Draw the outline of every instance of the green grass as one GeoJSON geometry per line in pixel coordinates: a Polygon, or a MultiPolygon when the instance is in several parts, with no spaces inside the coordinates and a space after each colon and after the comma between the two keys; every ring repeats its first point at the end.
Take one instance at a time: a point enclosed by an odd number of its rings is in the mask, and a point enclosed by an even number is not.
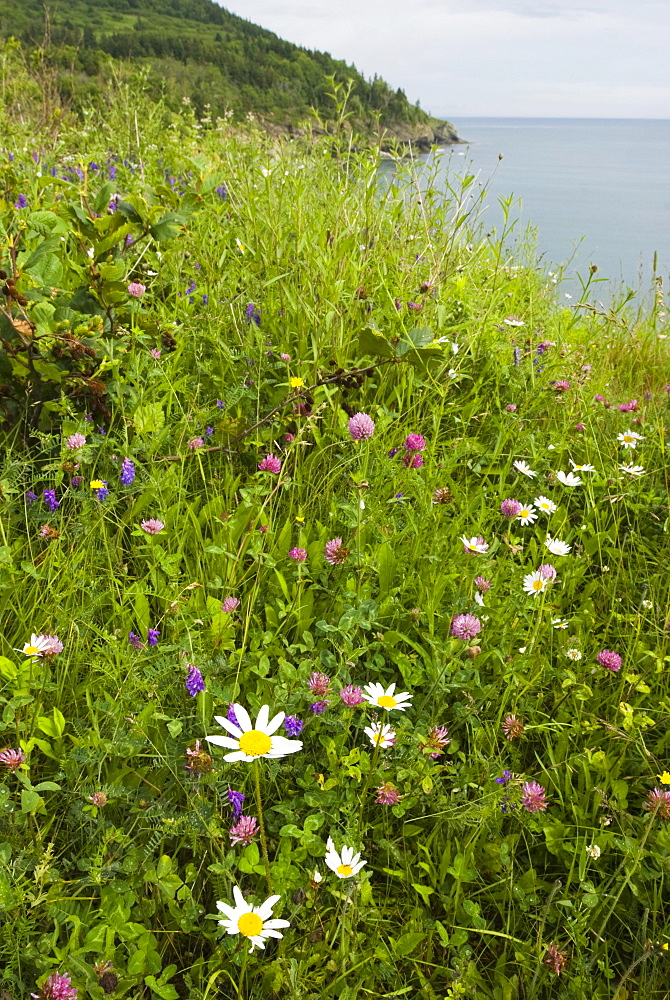
{"type": "Polygon", "coordinates": [[[376,151],[352,154],[344,141],[275,144],[260,132],[202,128],[120,92],[76,131],[52,132],[48,150],[39,121],[5,120],[0,169],[0,267],[11,273],[10,247],[19,236],[17,288],[27,305],[3,298],[0,602],[3,746],[24,749],[27,762],[1,784],[0,981],[10,997],[26,996],[49,971],[70,975],[81,996],[105,996],[93,963],[112,962],[118,997],[473,998],[662,998],[667,992],[669,823],[644,805],[670,763],[668,744],[667,346],[662,301],[649,311],[614,305],[609,315],[561,307],[526,244],[482,235],[476,203],[464,214],[468,181],[444,198],[403,163],[387,191],[378,184],[376,151]],[[223,750],[206,744],[213,768],[198,777],[184,767],[195,741],[223,731],[214,720],[236,700],[254,713],[262,704],[305,720],[301,752],[259,765],[260,791],[277,915],[291,922],[282,939],[253,954],[216,924],[216,901],[231,903],[234,884],[259,903],[270,893],[261,842],[231,847],[228,787],[244,792],[246,815],[259,817],[253,766],[223,761],[223,750]],[[383,717],[396,731],[395,746],[375,753],[364,731],[373,710],[343,705],[337,689],[373,681],[412,693],[412,707],[383,717]],[[324,864],[327,837],[361,851],[367,866],[352,880],[339,881],[324,864]],[[505,497],[529,502],[542,493],[557,504],[556,512],[525,527],[500,515],[505,497]],[[18,653],[33,632],[58,634],[64,651],[32,662],[18,653]],[[537,599],[522,593],[522,577],[551,560],[559,578],[537,599]],[[328,708],[315,716],[307,680],[315,670],[332,678],[328,708]],[[476,646],[450,636],[452,617],[467,612],[482,620],[476,646]],[[523,783],[541,783],[549,808],[534,814],[520,806],[523,783]],[[352,442],[347,415],[361,410],[376,422],[371,440],[352,442]],[[407,434],[427,439],[421,468],[403,467],[407,434]],[[432,726],[447,726],[451,741],[437,759],[423,749],[432,726]],[[575,488],[556,481],[571,461],[595,465],[575,488]],[[325,542],[341,537],[350,554],[340,566],[324,561],[325,542]],[[192,698],[183,687],[189,662],[200,667],[206,690],[192,698]],[[160,629],[158,646],[133,649],[127,634],[160,629]],[[621,654],[622,670],[612,674],[595,661],[602,648],[621,654]],[[389,781],[403,797],[394,806],[376,804],[376,789],[389,781]],[[486,537],[485,555],[464,554],[460,535],[486,537]],[[524,735],[506,740],[501,723],[511,713],[524,721],[524,735]],[[546,532],[572,546],[568,556],[552,557],[544,547],[546,532]],[[48,181],[51,165],[82,169],[82,179],[48,181]],[[137,467],[133,484],[119,483],[119,464],[127,455],[137,467]],[[567,959],[559,977],[545,961],[552,945],[567,959]],[[278,475],[256,469],[267,452],[283,461],[278,475]],[[632,452],[616,436],[630,427],[644,438],[632,452]],[[493,580],[481,608],[475,600],[477,574],[493,580]],[[152,516],[167,526],[152,537],[139,524],[152,516]],[[61,507],[48,513],[42,490],[55,489],[61,507]],[[100,502],[88,484],[106,479],[110,495],[100,502]],[[126,294],[130,280],[148,286],[141,300],[126,294]],[[87,436],[77,455],[65,443],[74,432],[87,436]],[[513,469],[521,458],[538,474],[532,481],[513,469]],[[639,478],[619,470],[628,461],[645,467],[639,478]],[[287,557],[294,545],[308,551],[304,564],[287,557]],[[116,191],[124,200],[113,216],[105,208],[116,191]],[[259,327],[245,316],[248,302],[261,312],[259,327]],[[451,503],[433,503],[438,487],[451,491],[451,503]],[[241,602],[232,615],[220,609],[231,595],[241,602]],[[60,533],[51,541],[38,537],[44,523],[60,533]],[[633,397],[640,402],[634,413],[615,409],[633,397]]]}

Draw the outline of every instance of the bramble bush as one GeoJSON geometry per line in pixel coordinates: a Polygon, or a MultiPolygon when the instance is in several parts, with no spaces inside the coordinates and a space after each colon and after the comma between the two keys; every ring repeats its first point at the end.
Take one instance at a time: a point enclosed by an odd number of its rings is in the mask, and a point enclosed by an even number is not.
{"type": "Polygon", "coordinates": [[[576,307],[563,307],[522,241],[482,233],[472,176],[437,191],[429,169],[401,162],[381,186],[375,150],[354,153],[336,139],[278,143],[254,131],[175,118],[119,91],[105,113],[44,139],[39,123],[8,121],[0,161],[2,536],[0,540],[1,698],[0,981],[7,997],[257,997],[586,998],[663,997],[668,974],[667,873],[670,850],[666,321],[660,291],[651,309],[592,304],[593,273],[576,307]]]}

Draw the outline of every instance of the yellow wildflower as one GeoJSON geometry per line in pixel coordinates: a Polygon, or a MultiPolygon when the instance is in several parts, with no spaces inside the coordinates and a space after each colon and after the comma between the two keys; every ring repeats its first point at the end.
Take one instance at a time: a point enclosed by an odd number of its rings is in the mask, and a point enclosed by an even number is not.
{"type": "Polygon", "coordinates": [[[303,378],[294,376],[289,378],[289,384],[291,388],[299,388],[303,387],[305,383],[303,378]]]}
{"type": "Polygon", "coordinates": [[[102,480],[96,479],[90,481],[90,488],[96,490],[104,488],[105,484],[102,480]]]}
{"type": "Polygon", "coordinates": [[[670,785],[670,772],[666,770],[661,774],[657,775],[658,778],[661,784],[670,785]]]}

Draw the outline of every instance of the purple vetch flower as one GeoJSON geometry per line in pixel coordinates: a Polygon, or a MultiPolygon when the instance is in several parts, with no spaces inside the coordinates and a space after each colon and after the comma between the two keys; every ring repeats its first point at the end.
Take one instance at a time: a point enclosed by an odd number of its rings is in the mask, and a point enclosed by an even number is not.
{"type": "Polygon", "coordinates": [[[213,426],[210,426],[206,427],[205,432],[206,437],[211,437],[214,433],[214,428],[213,426]]]}
{"type": "Polygon", "coordinates": [[[134,281],[129,284],[127,288],[128,293],[132,296],[136,298],[141,298],[145,294],[146,290],[146,286],[139,282],[134,281]]]}
{"type": "Polygon", "coordinates": [[[261,314],[253,302],[249,302],[245,308],[245,317],[248,323],[260,326],[261,322],[261,314]]]}
{"type": "Polygon", "coordinates": [[[232,614],[240,605],[240,600],[235,597],[226,597],[221,606],[221,610],[225,613],[232,614]]]}
{"type": "Polygon", "coordinates": [[[543,786],[536,782],[527,782],[523,784],[522,791],[521,806],[529,812],[534,813],[546,810],[548,806],[546,799],[546,791],[543,786]]]}
{"type": "Polygon", "coordinates": [[[221,200],[227,200],[228,194],[227,188],[225,184],[222,184],[215,188],[215,192],[221,200]]]}
{"type": "Polygon", "coordinates": [[[521,503],[515,499],[510,498],[503,501],[500,508],[501,512],[505,517],[512,518],[516,517],[522,509],[521,503]]]}
{"type": "Polygon", "coordinates": [[[0,762],[8,772],[13,772],[19,769],[26,759],[25,755],[22,749],[16,749],[8,748],[0,751],[0,762]]]}
{"type": "Polygon", "coordinates": [[[288,736],[293,737],[298,736],[304,727],[304,722],[296,716],[286,716],[283,722],[283,726],[288,736]]]}
{"type": "Polygon", "coordinates": [[[86,436],[80,433],[76,433],[69,436],[66,441],[67,448],[71,450],[77,450],[84,447],[86,444],[86,436]]]}
{"type": "Polygon", "coordinates": [[[39,498],[31,489],[26,492],[26,500],[29,506],[32,506],[34,502],[39,498]]]}
{"type": "Polygon", "coordinates": [[[193,664],[187,664],[189,671],[185,680],[185,686],[188,693],[191,697],[195,697],[200,692],[205,690],[205,685],[203,677],[199,669],[193,664]]]}
{"type": "Polygon", "coordinates": [[[349,707],[354,707],[364,702],[362,690],[359,686],[352,685],[348,685],[340,689],[339,696],[344,704],[349,707]]]}
{"type": "Polygon", "coordinates": [[[57,973],[51,973],[41,986],[39,994],[31,993],[31,997],[35,1000],[77,1000],[78,994],[78,988],[72,987],[69,975],[61,975],[57,973]]]}
{"type": "Polygon", "coordinates": [[[290,558],[296,562],[303,563],[307,558],[308,554],[306,550],[298,547],[293,547],[288,553],[289,558],[290,558]]]}
{"type": "Polygon", "coordinates": [[[226,718],[231,723],[237,727],[241,729],[240,724],[237,718],[234,707],[234,703],[230,702],[226,718]]]}
{"type": "Polygon", "coordinates": [[[451,624],[451,635],[457,638],[467,641],[471,640],[481,631],[482,627],[480,620],[474,616],[469,614],[462,614],[454,617],[451,624]]]}
{"type": "Polygon", "coordinates": [[[17,202],[14,203],[14,207],[18,209],[22,209],[27,207],[27,200],[24,194],[19,194],[17,202]]]}
{"type": "Polygon", "coordinates": [[[375,428],[375,423],[369,415],[361,412],[358,412],[349,419],[348,425],[350,434],[353,440],[363,440],[372,438],[375,428]]]}
{"type": "Polygon", "coordinates": [[[502,776],[495,778],[495,782],[504,786],[508,784],[512,777],[512,773],[508,770],[503,770],[502,776]]]}
{"type": "Polygon", "coordinates": [[[399,452],[399,448],[395,447],[388,452],[388,457],[391,458],[395,457],[398,453],[399,452]]]}
{"type": "Polygon", "coordinates": [[[318,696],[322,696],[330,692],[330,688],[331,680],[329,676],[324,673],[318,672],[312,672],[307,682],[307,685],[311,692],[318,696]]]}
{"type": "Polygon", "coordinates": [[[258,471],[267,471],[273,474],[279,474],[281,467],[281,460],[272,453],[268,453],[262,461],[258,465],[258,471]]]}
{"type": "Polygon", "coordinates": [[[557,574],[556,568],[551,564],[542,564],[539,568],[538,572],[539,572],[543,579],[552,581],[556,578],[557,574]]]}
{"type": "Polygon", "coordinates": [[[320,715],[324,713],[330,703],[330,700],[321,700],[314,703],[310,706],[310,710],[316,715],[320,715]]]}
{"type": "Polygon", "coordinates": [[[147,632],[147,644],[152,647],[158,645],[159,638],[161,634],[160,630],[149,628],[147,632]]]}
{"type": "Polygon", "coordinates": [[[223,400],[217,399],[215,404],[216,406],[219,410],[223,410],[225,408],[225,404],[223,400]]]}
{"type": "Polygon", "coordinates": [[[128,636],[128,639],[130,646],[137,650],[140,650],[144,648],[144,644],[140,636],[131,631],[128,636]]]}
{"type": "Polygon", "coordinates": [[[54,513],[59,508],[60,504],[56,497],[55,489],[43,489],[43,499],[49,511],[54,513]]]}
{"type": "Polygon", "coordinates": [[[122,462],[120,476],[120,481],[122,485],[131,485],[135,479],[136,473],[134,463],[127,457],[125,457],[122,462]]]}
{"type": "MultiPolygon", "coordinates": [[[[237,820],[242,814],[243,806],[246,796],[242,793],[229,788],[227,792],[228,800],[232,810],[234,820],[237,820]]],[[[230,712],[228,718],[230,721],[230,712]]]]}
{"type": "Polygon", "coordinates": [[[620,670],[622,663],[622,658],[618,653],[605,649],[597,654],[596,659],[599,664],[612,672],[617,672],[620,670]]]}
{"type": "Polygon", "coordinates": [[[324,553],[326,561],[332,565],[339,565],[343,563],[349,555],[349,550],[344,546],[341,538],[336,538],[330,540],[326,543],[324,553]]]}
{"type": "Polygon", "coordinates": [[[237,823],[229,829],[229,834],[232,847],[241,844],[245,846],[251,843],[259,831],[258,822],[255,817],[250,817],[241,815],[237,823]]]}
{"type": "Polygon", "coordinates": [[[554,346],[555,346],[555,342],[549,341],[542,341],[537,347],[537,355],[542,356],[549,349],[554,346]]]}
{"type": "Polygon", "coordinates": [[[426,442],[425,437],[417,433],[410,433],[405,440],[404,446],[407,451],[419,452],[425,450],[426,446],[426,442]]]}

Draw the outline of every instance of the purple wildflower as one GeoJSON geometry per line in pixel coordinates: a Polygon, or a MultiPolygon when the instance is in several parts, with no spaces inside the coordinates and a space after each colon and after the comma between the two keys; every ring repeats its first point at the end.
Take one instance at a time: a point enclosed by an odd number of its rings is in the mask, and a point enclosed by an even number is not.
{"type": "Polygon", "coordinates": [[[644,806],[645,810],[657,814],[658,817],[664,820],[670,820],[670,790],[664,790],[658,787],[649,791],[644,806]]]}
{"type": "Polygon", "coordinates": [[[136,472],[133,462],[129,458],[125,457],[122,462],[121,468],[120,479],[121,484],[125,486],[132,484],[135,478],[136,472]]]}
{"type": "Polygon", "coordinates": [[[395,457],[398,454],[399,448],[395,447],[388,452],[388,457],[391,458],[395,457]]]}
{"type": "Polygon", "coordinates": [[[14,207],[18,209],[24,209],[27,205],[27,200],[24,194],[19,194],[17,201],[14,203],[14,207]]]}
{"type": "Polygon", "coordinates": [[[229,829],[229,834],[232,846],[239,844],[246,846],[251,843],[260,830],[256,818],[241,815],[237,823],[229,829]]]}
{"type": "Polygon", "coordinates": [[[544,580],[553,580],[556,578],[557,574],[556,568],[551,564],[543,564],[539,567],[538,571],[544,580]]]}
{"type": "Polygon", "coordinates": [[[324,713],[330,703],[329,700],[321,700],[314,703],[310,706],[310,710],[316,715],[320,715],[324,713]]]}
{"type": "Polygon", "coordinates": [[[165,527],[165,524],[159,519],[151,518],[142,521],[140,524],[142,530],[151,535],[156,535],[162,531],[165,527]]]}
{"type": "Polygon", "coordinates": [[[502,776],[496,778],[495,782],[504,786],[506,786],[512,777],[512,773],[508,770],[504,770],[502,776]]]}
{"type": "Polygon", "coordinates": [[[233,813],[233,819],[237,820],[242,814],[243,806],[246,796],[242,793],[229,788],[227,792],[228,799],[233,813]]]}
{"type": "Polygon", "coordinates": [[[128,639],[130,646],[137,650],[140,650],[144,648],[144,644],[142,641],[140,636],[131,631],[128,636],[128,639]]]}
{"type": "Polygon", "coordinates": [[[225,613],[231,614],[238,608],[240,604],[240,600],[235,597],[226,597],[221,606],[221,610],[225,613]]]}
{"type": "Polygon", "coordinates": [[[227,714],[227,720],[234,725],[239,728],[241,728],[234,709],[234,703],[230,702],[227,714]]]}
{"type": "Polygon", "coordinates": [[[405,468],[410,468],[414,469],[422,467],[424,464],[424,457],[418,452],[409,452],[404,455],[402,460],[405,468]]]}
{"type": "Polygon", "coordinates": [[[298,547],[295,547],[288,551],[288,557],[295,561],[300,563],[304,562],[307,558],[308,554],[306,550],[298,547]]]}
{"type": "Polygon", "coordinates": [[[373,436],[375,428],[375,423],[369,415],[361,412],[358,412],[349,419],[348,425],[350,434],[353,440],[360,440],[369,439],[373,436]]]}
{"type": "Polygon", "coordinates": [[[201,437],[194,437],[188,441],[188,448],[191,450],[197,450],[203,447],[204,443],[204,439],[201,437]]]}
{"type": "Polygon", "coordinates": [[[522,793],[521,804],[523,808],[532,813],[543,811],[547,809],[548,804],[546,800],[546,791],[543,786],[536,782],[527,782],[523,784],[522,793]]]}
{"type": "Polygon", "coordinates": [[[405,440],[404,446],[407,451],[412,451],[419,452],[425,450],[426,446],[426,441],[424,437],[417,433],[410,433],[405,440]]]}
{"type": "Polygon", "coordinates": [[[618,653],[605,649],[598,653],[596,659],[599,664],[612,672],[617,672],[620,670],[622,663],[622,658],[618,653]]]}
{"type": "Polygon", "coordinates": [[[339,696],[344,704],[349,707],[354,707],[364,702],[362,690],[359,686],[352,685],[348,685],[340,689],[339,696]]]}
{"type": "Polygon", "coordinates": [[[217,399],[215,404],[216,406],[219,410],[223,410],[225,408],[225,404],[224,401],[217,399]]]}
{"type": "Polygon", "coordinates": [[[515,499],[505,499],[502,503],[500,508],[501,512],[505,517],[512,518],[516,517],[522,508],[521,503],[515,499]]]}
{"type": "Polygon", "coordinates": [[[139,282],[131,282],[127,288],[128,293],[132,296],[136,298],[141,298],[146,291],[146,286],[139,282]]]}
{"type": "Polygon", "coordinates": [[[508,412],[516,412],[517,408],[517,404],[507,404],[504,409],[508,412]]]}
{"type": "Polygon", "coordinates": [[[26,500],[29,506],[32,506],[34,502],[39,498],[31,489],[26,492],[26,500]]]}
{"type": "Polygon", "coordinates": [[[69,436],[66,441],[66,445],[69,450],[77,450],[84,447],[86,443],[86,438],[84,434],[76,433],[69,436]]]}
{"type": "Polygon", "coordinates": [[[283,722],[283,726],[288,736],[293,737],[298,736],[301,732],[304,726],[303,721],[296,716],[287,716],[283,722]]]}
{"type": "Polygon", "coordinates": [[[261,315],[259,310],[258,310],[253,302],[249,302],[245,308],[245,316],[248,323],[250,324],[254,323],[255,325],[260,326],[261,320],[261,315]]]}
{"type": "Polygon", "coordinates": [[[258,465],[258,471],[267,471],[273,474],[279,474],[281,467],[281,460],[272,453],[268,453],[262,461],[258,465]]]}
{"type": "Polygon", "coordinates": [[[491,581],[483,576],[479,576],[474,579],[475,585],[479,591],[484,592],[488,591],[491,586],[491,581]]]}
{"type": "Polygon", "coordinates": [[[0,764],[4,765],[6,770],[12,772],[18,770],[25,761],[25,755],[22,749],[14,749],[8,748],[0,751],[0,764]]]}
{"type": "Polygon", "coordinates": [[[36,1000],[77,1000],[78,994],[78,989],[71,986],[71,978],[67,975],[61,975],[57,973],[51,973],[42,985],[38,994],[32,993],[30,996],[36,1000]]]}
{"type": "Polygon", "coordinates": [[[195,697],[200,692],[205,690],[205,685],[203,677],[199,669],[193,664],[188,664],[189,671],[185,681],[185,686],[188,693],[191,697],[195,697]]]}
{"type": "Polygon", "coordinates": [[[161,634],[160,630],[149,628],[147,632],[147,641],[148,645],[153,647],[158,645],[159,638],[161,634]]]}
{"type": "Polygon", "coordinates": [[[59,502],[56,498],[55,490],[51,489],[43,489],[43,498],[47,507],[50,512],[55,512],[60,506],[59,502]]]}
{"type": "Polygon", "coordinates": [[[326,561],[332,565],[340,565],[345,561],[349,554],[349,550],[344,546],[341,538],[336,538],[330,540],[326,543],[324,553],[326,561]]]}
{"type": "Polygon", "coordinates": [[[376,793],[375,803],[385,805],[393,805],[400,801],[401,795],[397,788],[390,782],[385,782],[384,784],[376,789],[377,795],[376,793]]]}
{"type": "Polygon", "coordinates": [[[480,620],[474,616],[469,614],[462,614],[454,617],[451,624],[451,635],[462,640],[468,641],[475,637],[481,631],[482,627],[480,620]]]}
{"type": "Polygon", "coordinates": [[[312,672],[307,682],[307,685],[311,692],[318,696],[322,696],[330,692],[330,687],[331,681],[329,676],[320,672],[312,672]]]}
{"type": "Polygon", "coordinates": [[[560,392],[564,392],[570,389],[570,381],[563,379],[553,381],[553,387],[555,391],[560,392]]]}
{"type": "Polygon", "coordinates": [[[42,656],[57,656],[63,649],[63,644],[57,635],[41,634],[37,637],[43,641],[42,656]]]}

